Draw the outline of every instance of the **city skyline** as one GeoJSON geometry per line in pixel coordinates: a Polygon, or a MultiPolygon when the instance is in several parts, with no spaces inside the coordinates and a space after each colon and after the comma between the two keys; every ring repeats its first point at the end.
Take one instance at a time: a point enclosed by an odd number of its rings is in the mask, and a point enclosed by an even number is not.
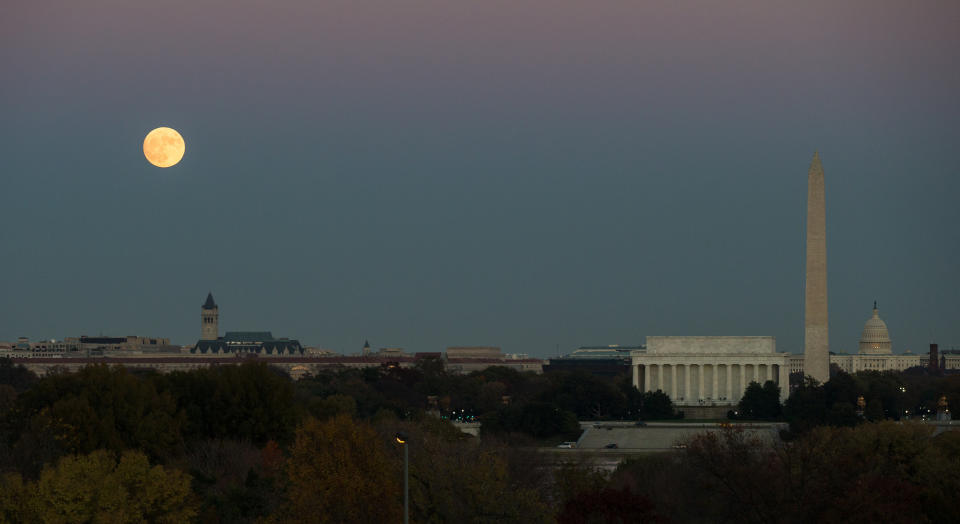
{"type": "Polygon", "coordinates": [[[10,74],[0,93],[0,148],[6,161],[0,177],[5,217],[0,223],[0,340],[55,338],[94,333],[152,335],[191,345],[199,335],[195,314],[208,290],[223,307],[220,323],[232,330],[268,330],[348,353],[364,343],[429,350],[460,344],[492,345],[542,358],[583,345],[636,343],[660,335],[774,335],[778,351],[802,352],[805,190],[810,156],[818,149],[826,169],[830,349],[853,352],[874,300],[879,300],[897,353],[960,345],[958,260],[960,172],[956,59],[958,6],[952,3],[853,2],[774,6],[756,2],[684,5],[611,2],[594,5],[496,2],[462,6],[426,1],[401,8],[386,1],[344,6],[287,1],[267,11],[241,1],[227,17],[215,3],[132,7],[94,0],[82,11],[17,1],[0,23],[0,62],[10,74]],[[146,163],[140,150],[145,133],[162,125],[180,130],[188,147],[182,163],[162,171],[146,163]]]}

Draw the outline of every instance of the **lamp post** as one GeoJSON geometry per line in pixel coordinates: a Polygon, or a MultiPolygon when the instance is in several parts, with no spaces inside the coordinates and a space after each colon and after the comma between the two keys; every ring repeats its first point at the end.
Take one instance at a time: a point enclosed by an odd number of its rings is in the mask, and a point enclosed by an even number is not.
{"type": "Polygon", "coordinates": [[[404,495],[404,524],[409,524],[409,502],[408,479],[408,466],[409,460],[407,440],[408,440],[408,436],[403,432],[397,432],[395,438],[397,442],[403,445],[404,455],[404,483],[403,487],[404,495]]]}

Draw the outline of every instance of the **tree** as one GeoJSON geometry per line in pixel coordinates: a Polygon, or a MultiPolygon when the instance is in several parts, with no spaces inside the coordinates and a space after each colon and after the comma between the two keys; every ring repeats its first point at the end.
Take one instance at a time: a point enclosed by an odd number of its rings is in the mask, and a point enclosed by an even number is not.
{"type": "Polygon", "coordinates": [[[871,421],[877,421],[885,419],[882,400],[875,398],[869,401],[866,406],[865,415],[866,418],[871,421]]]}
{"type": "Polygon", "coordinates": [[[574,412],[579,420],[592,420],[612,418],[622,418],[628,411],[627,400],[624,394],[612,383],[583,370],[578,370],[571,372],[556,372],[548,374],[549,387],[539,395],[538,401],[556,403],[560,408],[574,412]]]}
{"type": "Polygon", "coordinates": [[[561,408],[555,404],[544,402],[532,402],[522,405],[513,404],[501,407],[498,411],[486,413],[480,417],[482,431],[484,435],[491,434],[521,432],[539,439],[557,436],[570,437],[580,433],[580,428],[575,414],[561,408]]]}
{"type": "Polygon", "coordinates": [[[791,434],[798,435],[820,425],[845,426],[855,426],[860,420],[856,413],[855,405],[861,391],[852,377],[841,371],[825,384],[821,386],[814,379],[807,377],[802,384],[793,391],[784,406],[783,412],[790,425],[791,434]]]}
{"type": "Polygon", "coordinates": [[[579,524],[588,523],[605,524],[610,523],[617,524],[663,522],[667,520],[656,515],[652,502],[644,496],[633,493],[630,489],[625,487],[620,489],[606,488],[594,491],[587,491],[579,493],[565,504],[557,518],[558,524],[579,524]]]}
{"type": "Polygon", "coordinates": [[[781,484],[782,474],[778,463],[772,460],[770,450],[761,439],[738,428],[727,427],[720,431],[697,434],[687,442],[687,447],[681,455],[703,493],[702,500],[697,502],[706,511],[714,514],[705,521],[774,522],[780,520],[784,497],[781,484]]]}
{"type": "Polygon", "coordinates": [[[248,440],[259,445],[271,440],[289,443],[297,422],[297,414],[293,400],[293,386],[288,377],[263,363],[246,362],[240,365],[219,366],[186,372],[177,372],[156,378],[159,388],[173,396],[186,421],[184,435],[187,440],[199,440],[211,438],[225,438],[248,440]]]}
{"type": "Polygon", "coordinates": [[[175,401],[169,394],[158,392],[151,381],[133,376],[120,366],[91,365],[75,373],[47,375],[17,397],[16,408],[7,420],[22,471],[34,473],[45,463],[65,454],[91,452],[97,449],[120,451],[126,449],[140,449],[152,458],[169,457],[180,453],[183,444],[180,432],[184,418],[178,413],[175,401]]]}
{"type": "Polygon", "coordinates": [[[395,522],[401,519],[402,497],[400,487],[401,474],[396,461],[390,460],[382,441],[371,427],[365,423],[355,421],[347,415],[338,415],[324,422],[309,418],[297,429],[286,470],[289,482],[281,515],[283,522],[395,522]]]}
{"type": "Polygon", "coordinates": [[[549,522],[549,513],[546,507],[538,498],[533,486],[514,485],[510,481],[507,462],[491,448],[481,448],[458,441],[451,441],[443,436],[424,432],[410,431],[408,443],[410,447],[411,517],[414,522],[549,522]]]}
{"type": "Polygon", "coordinates": [[[190,472],[194,478],[194,490],[203,500],[199,516],[201,521],[243,523],[251,523],[272,513],[279,505],[280,490],[279,471],[282,464],[282,456],[275,442],[268,442],[262,450],[249,443],[226,440],[209,440],[192,443],[185,459],[190,472]]]}
{"type": "Polygon", "coordinates": [[[145,454],[134,451],[123,452],[118,461],[116,454],[103,449],[86,455],[66,457],[55,466],[44,467],[38,481],[23,483],[17,474],[3,477],[1,489],[6,500],[2,500],[3,516],[15,522],[73,523],[78,522],[184,522],[197,515],[190,497],[190,477],[179,470],[150,465],[145,454]]]}
{"type": "Polygon", "coordinates": [[[14,364],[12,359],[8,358],[0,358],[0,384],[6,385],[10,386],[19,393],[25,391],[38,380],[36,375],[21,364],[14,364]]]}
{"type": "Polygon", "coordinates": [[[673,404],[669,396],[663,392],[658,390],[654,392],[645,392],[639,395],[640,405],[638,412],[639,418],[644,419],[670,419],[676,417],[676,412],[673,404]]]}
{"type": "Polygon", "coordinates": [[[340,414],[344,414],[350,416],[354,416],[357,410],[356,401],[351,397],[346,395],[336,394],[321,398],[315,398],[310,401],[308,408],[311,415],[321,420],[327,419],[340,414]]]}
{"type": "Polygon", "coordinates": [[[779,418],[781,411],[781,407],[779,399],[780,395],[780,389],[773,381],[766,381],[763,386],[755,382],[751,382],[746,389],[738,405],[740,417],[745,419],[766,420],[779,418]]]}

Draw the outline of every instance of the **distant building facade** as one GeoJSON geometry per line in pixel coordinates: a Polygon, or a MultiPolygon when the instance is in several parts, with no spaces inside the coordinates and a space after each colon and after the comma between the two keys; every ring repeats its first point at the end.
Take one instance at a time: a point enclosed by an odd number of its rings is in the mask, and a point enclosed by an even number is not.
{"type": "Polygon", "coordinates": [[[10,352],[6,355],[18,358],[30,357],[95,356],[113,355],[124,356],[147,354],[179,354],[181,350],[179,346],[171,345],[168,338],[135,336],[116,337],[104,336],[83,336],[79,337],[68,337],[62,341],[50,340],[30,341],[25,337],[20,337],[16,343],[0,343],[0,351],[10,352]]]}
{"type": "Polygon", "coordinates": [[[452,373],[465,374],[476,371],[481,371],[492,366],[500,366],[512,368],[522,372],[531,371],[537,373],[543,373],[543,359],[522,358],[526,355],[506,355],[502,353],[501,348],[489,346],[453,346],[447,348],[443,361],[447,370],[452,373]]]}
{"type": "Polygon", "coordinates": [[[640,345],[629,346],[615,345],[607,345],[605,346],[582,346],[565,356],[549,359],[544,366],[544,372],[559,371],[584,371],[600,377],[613,378],[629,373],[632,361],[632,352],[636,350],[645,350],[646,346],[640,345]]]}

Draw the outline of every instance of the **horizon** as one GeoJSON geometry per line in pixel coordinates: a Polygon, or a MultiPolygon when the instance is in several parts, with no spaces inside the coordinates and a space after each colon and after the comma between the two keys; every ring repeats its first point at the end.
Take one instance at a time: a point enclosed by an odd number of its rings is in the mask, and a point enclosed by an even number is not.
{"type": "Polygon", "coordinates": [[[429,351],[459,344],[488,345],[541,358],[604,342],[637,344],[651,334],[774,336],[780,352],[803,352],[804,230],[807,168],[817,150],[825,171],[830,348],[853,352],[876,299],[896,351],[925,352],[929,343],[959,347],[960,231],[960,154],[960,100],[958,3],[853,2],[840,6],[822,0],[793,6],[746,0],[725,3],[541,2],[462,4],[425,0],[402,6],[383,0],[354,4],[285,0],[264,8],[255,2],[233,2],[227,16],[219,2],[130,6],[94,0],[79,11],[63,0],[42,4],[16,0],[0,24],[0,63],[9,74],[0,92],[0,149],[6,161],[0,180],[7,218],[1,222],[0,340],[37,340],[97,333],[164,337],[183,345],[197,341],[203,292],[212,291],[223,308],[221,325],[235,331],[261,329],[347,354],[370,339],[377,346],[429,351]],[[187,152],[172,168],[156,168],[143,158],[143,137],[160,125],[180,132],[187,152]]]}

